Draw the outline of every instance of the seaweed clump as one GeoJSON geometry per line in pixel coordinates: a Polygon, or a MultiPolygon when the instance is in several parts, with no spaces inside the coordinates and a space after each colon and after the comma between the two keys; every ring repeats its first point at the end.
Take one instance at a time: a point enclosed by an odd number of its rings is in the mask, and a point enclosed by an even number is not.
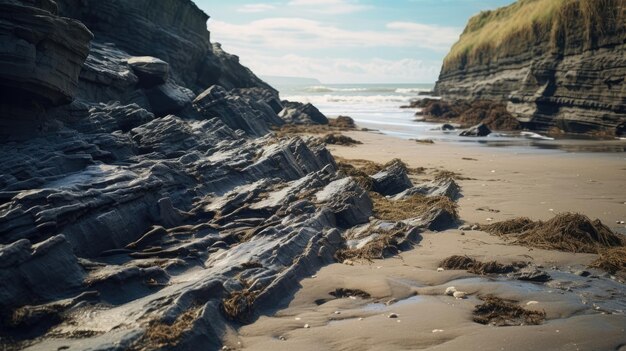
{"type": "Polygon", "coordinates": [[[492,295],[488,295],[479,298],[484,302],[476,306],[473,312],[473,321],[480,324],[502,326],[540,325],[545,320],[546,314],[544,311],[535,311],[527,310],[515,304],[516,301],[499,298],[492,295]]]}
{"type": "Polygon", "coordinates": [[[399,239],[404,237],[405,230],[401,229],[397,229],[393,230],[372,230],[371,235],[378,235],[359,248],[346,248],[337,250],[335,254],[335,259],[339,262],[343,262],[347,260],[362,260],[371,261],[375,259],[381,259],[398,253],[399,239]]]}
{"type": "Polygon", "coordinates": [[[505,235],[515,233],[522,233],[532,229],[536,227],[537,223],[526,217],[519,217],[495,223],[484,226],[481,226],[481,229],[491,234],[500,235],[505,235]]]}
{"type": "Polygon", "coordinates": [[[612,274],[619,274],[624,277],[626,277],[626,247],[616,247],[614,248],[604,249],[599,252],[599,258],[592,262],[591,267],[596,268],[604,270],[612,274]]]}
{"type": "Polygon", "coordinates": [[[509,131],[522,129],[522,125],[511,113],[507,111],[506,105],[500,102],[484,100],[478,100],[469,102],[462,100],[453,101],[435,100],[427,100],[421,104],[423,108],[421,112],[427,120],[438,122],[445,121],[453,121],[460,124],[463,127],[469,127],[481,123],[486,125],[493,130],[509,131]]]}
{"type": "Polygon", "coordinates": [[[520,268],[520,264],[514,265],[505,265],[496,261],[482,262],[467,256],[453,255],[443,260],[440,264],[441,267],[447,270],[466,270],[471,273],[482,275],[491,274],[503,274],[512,272],[520,268]]]}
{"type": "Polygon", "coordinates": [[[222,301],[222,313],[230,320],[242,323],[248,323],[252,320],[254,304],[257,297],[257,292],[246,289],[233,292],[226,298],[222,301]]]}
{"type": "Polygon", "coordinates": [[[157,349],[174,347],[178,344],[185,333],[192,329],[194,323],[198,318],[200,314],[201,308],[191,308],[182,314],[171,324],[167,324],[161,321],[153,321],[149,323],[145,333],[136,346],[140,345],[140,349],[157,349]]]}
{"type": "Polygon", "coordinates": [[[370,197],[373,203],[375,216],[380,219],[396,221],[419,217],[427,214],[433,211],[442,210],[448,212],[452,218],[457,219],[458,217],[457,204],[449,198],[445,196],[432,196],[428,197],[419,194],[415,194],[399,200],[391,200],[375,192],[370,192],[370,197]]]}
{"type": "Polygon", "coordinates": [[[614,233],[598,219],[592,221],[585,215],[574,213],[562,213],[547,221],[532,221],[527,218],[519,218],[484,226],[482,229],[493,234],[504,235],[517,234],[515,243],[537,248],[578,253],[598,253],[604,249],[624,246],[625,242],[621,236],[614,233]]]}
{"type": "Polygon", "coordinates": [[[341,134],[326,134],[322,139],[322,141],[326,144],[333,145],[337,145],[350,146],[358,144],[362,144],[362,142],[341,134]]]}

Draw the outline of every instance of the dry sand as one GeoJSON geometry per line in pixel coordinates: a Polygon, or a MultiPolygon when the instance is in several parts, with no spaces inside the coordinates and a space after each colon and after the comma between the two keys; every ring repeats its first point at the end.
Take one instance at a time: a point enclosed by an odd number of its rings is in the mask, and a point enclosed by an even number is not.
{"type": "MultiPolygon", "coordinates": [[[[416,247],[393,258],[355,265],[333,264],[322,269],[313,277],[303,280],[301,289],[276,311],[268,311],[253,324],[228,332],[227,345],[233,349],[256,350],[620,350],[626,350],[626,285],[606,275],[584,278],[572,273],[585,268],[597,256],[590,254],[575,254],[526,248],[507,244],[499,238],[477,231],[448,230],[440,233],[424,233],[416,247]],[[532,262],[546,268],[554,280],[544,284],[475,276],[464,271],[437,271],[440,261],[453,254],[467,255],[483,261],[496,260],[505,263],[517,261],[532,262]],[[472,310],[480,301],[477,296],[486,294],[517,300],[521,306],[547,312],[547,322],[537,326],[497,327],[472,322],[472,310]],[[329,293],[337,288],[361,289],[372,295],[370,299],[353,298],[334,299],[329,293]],[[469,293],[468,299],[458,300],[443,293],[448,285],[469,293]],[[388,318],[391,313],[397,314],[397,318],[388,318]]],[[[348,159],[366,159],[382,163],[398,157],[412,167],[441,168],[458,172],[472,180],[459,180],[463,196],[459,201],[461,218],[468,222],[488,223],[487,218],[498,220],[521,216],[547,220],[556,212],[573,211],[599,218],[615,230],[618,226],[615,221],[626,219],[626,162],[623,155],[544,153],[515,154],[509,150],[439,144],[421,144],[372,133],[353,132],[345,134],[364,143],[355,147],[331,147],[333,154],[348,159]]]]}

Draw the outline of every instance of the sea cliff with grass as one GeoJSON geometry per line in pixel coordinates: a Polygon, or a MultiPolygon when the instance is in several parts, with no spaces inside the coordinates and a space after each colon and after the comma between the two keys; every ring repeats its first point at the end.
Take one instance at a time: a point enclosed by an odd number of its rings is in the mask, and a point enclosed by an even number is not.
{"type": "Polygon", "coordinates": [[[470,19],[464,31],[445,59],[435,90],[445,100],[489,101],[501,105],[526,128],[547,131],[613,135],[623,135],[626,121],[626,85],[624,79],[626,75],[626,0],[519,0],[511,5],[491,11],[484,11],[470,19]]]}

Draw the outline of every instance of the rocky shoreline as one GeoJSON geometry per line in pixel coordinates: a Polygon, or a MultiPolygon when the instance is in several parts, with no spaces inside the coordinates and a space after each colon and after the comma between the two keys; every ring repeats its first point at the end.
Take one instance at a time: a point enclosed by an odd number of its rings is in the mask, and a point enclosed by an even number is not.
{"type": "MultiPolygon", "coordinates": [[[[206,15],[189,0],[0,0],[0,16],[6,25],[0,27],[0,89],[0,280],[0,347],[4,350],[207,350],[242,348],[232,337],[288,306],[318,273],[340,267],[362,267],[375,260],[401,255],[435,233],[459,226],[459,203],[463,197],[460,174],[437,168],[424,178],[425,169],[396,159],[381,161],[334,158],[328,148],[361,143],[354,122],[348,116],[330,120],[312,105],[281,100],[278,93],[209,39],[206,15]],[[322,139],[309,134],[326,134],[322,139]]],[[[326,291],[314,302],[323,309],[338,301],[371,298],[374,294],[325,279],[318,286],[326,291]]],[[[621,273],[621,262],[602,250],[623,250],[623,243],[594,222],[610,245],[602,241],[595,251],[607,257],[599,265],[621,273]]],[[[399,281],[400,290],[388,295],[400,299],[437,290],[435,284],[417,289],[399,281]]],[[[510,301],[484,297],[481,310],[499,306],[518,311],[510,301]]],[[[541,323],[555,313],[524,312],[532,322],[541,323]]],[[[604,285],[622,293],[615,278],[599,277],[604,285]]],[[[459,300],[477,292],[459,284],[459,300]]],[[[521,266],[505,265],[511,272],[527,278],[521,266]]],[[[273,341],[286,341],[273,331],[265,335],[273,341]]],[[[475,315],[490,324],[489,312],[475,315]]],[[[313,329],[310,324],[298,323],[297,329],[313,329]]],[[[484,264],[472,258],[471,265],[484,264]]],[[[623,320],[612,315],[610,322],[623,320]]]]}
{"type": "MultiPolygon", "coordinates": [[[[434,225],[442,228],[453,225],[456,217],[438,205],[425,206],[410,224],[375,219],[371,194],[341,170],[321,141],[310,137],[281,137],[270,131],[287,123],[327,125],[329,120],[311,105],[283,102],[275,91],[209,39],[205,24],[208,17],[189,0],[145,1],[4,0],[0,17],[9,25],[2,27],[1,47],[8,53],[0,58],[2,95],[0,159],[0,277],[5,283],[0,288],[0,347],[7,350],[96,349],[101,350],[220,349],[224,332],[275,307],[296,290],[300,280],[337,259],[336,252],[357,247],[400,225],[393,239],[399,247],[410,247],[417,233],[434,225]],[[349,237],[358,228],[370,228],[357,238],[349,237]]],[[[419,192],[425,198],[454,182],[413,185],[406,177],[406,168],[391,166],[365,178],[378,185],[373,190],[388,194],[419,192]]]]}

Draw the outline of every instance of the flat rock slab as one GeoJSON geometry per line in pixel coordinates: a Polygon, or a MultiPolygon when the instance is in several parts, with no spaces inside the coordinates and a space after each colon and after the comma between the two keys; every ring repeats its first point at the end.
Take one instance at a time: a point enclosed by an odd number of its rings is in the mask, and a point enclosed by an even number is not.
{"type": "Polygon", "coordinates": [[[165,83],[169,76],[170,68],[168,63],[155,57],[147,56],[142,56],[129,58],[127,62],[132,68],[135,73],[139,78],[140,84],[145,87],[151,87],[165,83]]]}

